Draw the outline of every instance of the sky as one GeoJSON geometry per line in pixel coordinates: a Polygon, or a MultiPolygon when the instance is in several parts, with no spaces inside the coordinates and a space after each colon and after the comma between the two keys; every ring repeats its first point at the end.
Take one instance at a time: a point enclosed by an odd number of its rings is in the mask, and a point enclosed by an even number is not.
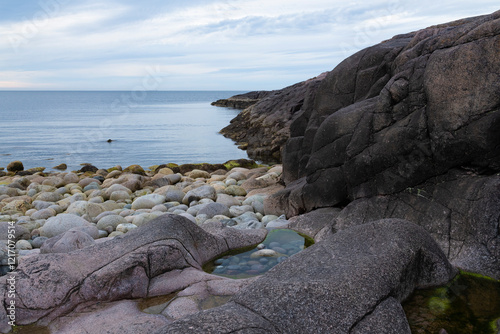
{"type": "Polygon", "coordinates": [[[0,0],[0,90],[261,90],[280,89],[330,70],[351,54],[399,34],[466,17],[488,14],[500,9],[499,1],[425,0],[416,1],[398,0],[383,1],[317,0],[191,0],[187,1],[133,0],[0,0]]]}

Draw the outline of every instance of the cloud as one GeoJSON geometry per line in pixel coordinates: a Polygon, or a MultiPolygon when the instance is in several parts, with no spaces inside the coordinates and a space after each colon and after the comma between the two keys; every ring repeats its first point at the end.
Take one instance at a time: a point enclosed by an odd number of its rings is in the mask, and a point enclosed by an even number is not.
{"type": "Polygon", "coordinates": [[[147,1],[117,0],[104,3],[93,0],[85,0],[76,4],[67,0],[42,0],[40,4],[52,4],[46,9],[35,1],[27,0],[21,9],[10,14],[4,11],[0,19],[0,73],[3,87],[49,87],[56,89],[129,89],[142,80],[147,67],[157,66],[165,79],[160,89],[277,89],[331,69],[344,58],[363,48],[399,34],[464,17],[493,12],[497,5],[490,1],[480,0],[473,3],[466,1],[440,1],[421,0],[418,5],[400,0],[391,1],[373,0],[368,4],[364,2],[332,0],[312,0],[307,2],[295,0],[239,0],[147,1]]]}

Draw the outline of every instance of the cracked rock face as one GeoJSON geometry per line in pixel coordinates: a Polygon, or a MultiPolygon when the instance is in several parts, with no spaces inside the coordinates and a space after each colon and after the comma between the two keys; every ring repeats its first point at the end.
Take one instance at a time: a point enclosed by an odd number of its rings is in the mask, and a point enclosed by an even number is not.
{"type": "Polygon", "coordinates": [[[337,66],[319,85],[313,99],[306,101],[299,115],[290,126],[290,138],[285,145],[283,157],[285,189],[267,200],[267,206],[273,206],[285,211],[289,218],[321,208],[347,206],[336,229],[382,218],[404,218],[426,228],[446,251],[452,263],[465,269],[500,278],[498,221],[500,213],[497,197],[500,166],[500,70],[500,11],[489,15],[465,19],[398,36],[356,53],[337,66]],[[439,187],[436,182],[452,182],[439,187]],[[426,196],[418,192],[426,187],[426,196]]]}
{"type": "MultiPolygon", "coordinates": [[[[79,305],[89,305],[102,301],[112,301],[130,298],[141,298],[149,296],[150,283],[157,277],[173,270],[188,268],[200,269],[205,262],[231,249],[245,247],[259,243],[265,238],[266,230],[238,231],[220,227],[210,227],[216,235],[207,232],[183,217],[174,215],[163,215],[143,226],[131,231],[122,237],[69,253],[42,254],[28,258],[19,265],[16,271],[16,325],[36,323],[46,325],[51,321],[74,310],[79,305]]],[[[0,286],[5,303],[9,302],[7,295],[7,275],[0,279],[0,286]]],[[[6,310],[2,307],[0,314],[3,324],[6,324],[6,310]]]]}
{"type": "Polygon", "coordinates": [[[275,163],[281,161],[281,149],[288,138],[290,134],[290,125],[300,112],[306,100],[312,99],[319,83],[325,78],[326,74],[322,74],[316,77],[276,91],[272,91],[260,96],[259,101],[244,110],[233,119],[230,124],[220,131],[224,136],[230,138],[235,141],[247,150],[248,156],[256,160],[275,163]]]}
{"type": "Polygon", "coordinates": [[[348,58],[329,73],[319,86],[316,96],[291,126],[291,139],[286,143],[284,163],[285,180],[288,184],[301,179],[299,195],[290,195],[291,204],[286,205],[289,217],[319,207],[333,206],[359,198],[396,193],[456,167],[473,166],[492,171],[500,171],[500,135],[500,59],[497,54],[500,47],[500,11],[491,15],[458,21],[399,36],[359,52],[348,58]]]}
{"type": "Polygon", "coordinates": [[[397,333],[411,333],[400,303],[415,289],[447,283],[456,273],[439,247],[423,228],[403,220],[387,219],[352,227],[333,235],[285,261],[235,295],[230,302],[220,307],[190,316],[177,321],[156,332],[156,334],[173,333],[397,333]]]}

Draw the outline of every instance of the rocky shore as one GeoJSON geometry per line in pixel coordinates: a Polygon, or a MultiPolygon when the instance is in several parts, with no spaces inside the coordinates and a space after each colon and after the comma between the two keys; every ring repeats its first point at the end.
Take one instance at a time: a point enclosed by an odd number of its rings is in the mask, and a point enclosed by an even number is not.
{"type": "MultiPolygon", "coordinates": [[[[7,236],[8,222],[15,222],[16,249],[21,257],[39,253],[67,252],[94,244],[96,238],[100,241],[124,234],[164,214],[180,215],[199,225],[214,222],[240,229],[251,228],[262,228],[279,217],[265,214],[264,198],[283,187],[278,183],[282,172],[281,166],[255,168],[251,169],[238,167],[228,169],[223,165],[186,165],[166,167],[159,166],[147,171],[137,165],[124,168],[117,166],[106,170],[87,165],[77,172],[59,172],[45,173],[38,171],[23,171],[21,162],[14,162],[8,165],[9,174],[0,178],[0,224],[3,236],[7,236]],[[213,169],[212,173],[196,168],[213,169]]],[[[2,240],[1,251],[3,272],[7,272],[7,240],[2,240]]],[[[243,161],[243,164],[255,164],[250,161],[243,161]]]]}
{"type": "Polygon", "coordinates": [[[239,166],[234,162],[218,165],[177,166],[163,165],[145,170],[138,166],[105,170],[87,165],[77,172],[45,174],[39,170],[23,171],[19,163],[12,164],[0,179],[1,235],[16,234],[4,244],[17,250],[19,263],[14,275],[0,277],[3,302],[0,311],[0,331],[8,332],[14,303],[16,324],[41,326],[52,333],[204,333],[404,333],[434,331],[444,334],[467,328],[470,332],[500,333],[498,301],[480,305],[487,318],[473,319],[468,324],[432,319],[432,312],[451,314],[464,289],[469,292],[467,298],[486,300],[489,292],[480,286],[448,285],[430,299],[431,315],[408,317],[401,305],[415,290],[443,286],[455,280],[468,281],[456,274],[467,271],[500,292],[500,60],[500,11],[489,15],[464,19],[397,36],[353,55],[326,74],[271,94],[243,111],[232,125],[238,141],[259,157],[267,156],[283,160],[283,166],[239,166]],[[306,249],[300,245],[263,241],[273,228],[291,229],[312,237],[316,243],[306,249]],[[260,276],[236,280],[203,272],[204,266],[214,260],[220,273],[245,268],[246,273],[256,271],[260,276]],[[231,258],[232,250],[259,247],[249,257],[231,258]],[[280,263],[265,273],[258,271],[264,263],[272,262],[280,263]],[[411,328],[408,320],[417,318],[418,329],[411,328]]]}

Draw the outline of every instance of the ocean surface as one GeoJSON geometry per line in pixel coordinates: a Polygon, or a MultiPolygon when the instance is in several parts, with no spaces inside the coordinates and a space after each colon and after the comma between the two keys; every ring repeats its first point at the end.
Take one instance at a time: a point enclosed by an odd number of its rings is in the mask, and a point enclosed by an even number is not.
{"type": "Polygon", "coordinates": [[[246,152],[238,149],[234,142],[217,133],[238,114],[239,110],[210,106],[211,102],[240,93],[239,91],[159,91],[137,92],[101,91],[97,92],[83,91],[0,91],[0,167],[6,167],[10,161],[19,160],[23,162],[25,169],[36,167],[45,167],[49,170],[58,164],[66,163],[69,170],[78,170],[81,163],[90,163],[99,168],[108,168],[118,165],[125,167],[134,164],[139,164],[145,168],[156,164],[169,163],[222,163],[230,159],[248,158],[246,152]]]}

